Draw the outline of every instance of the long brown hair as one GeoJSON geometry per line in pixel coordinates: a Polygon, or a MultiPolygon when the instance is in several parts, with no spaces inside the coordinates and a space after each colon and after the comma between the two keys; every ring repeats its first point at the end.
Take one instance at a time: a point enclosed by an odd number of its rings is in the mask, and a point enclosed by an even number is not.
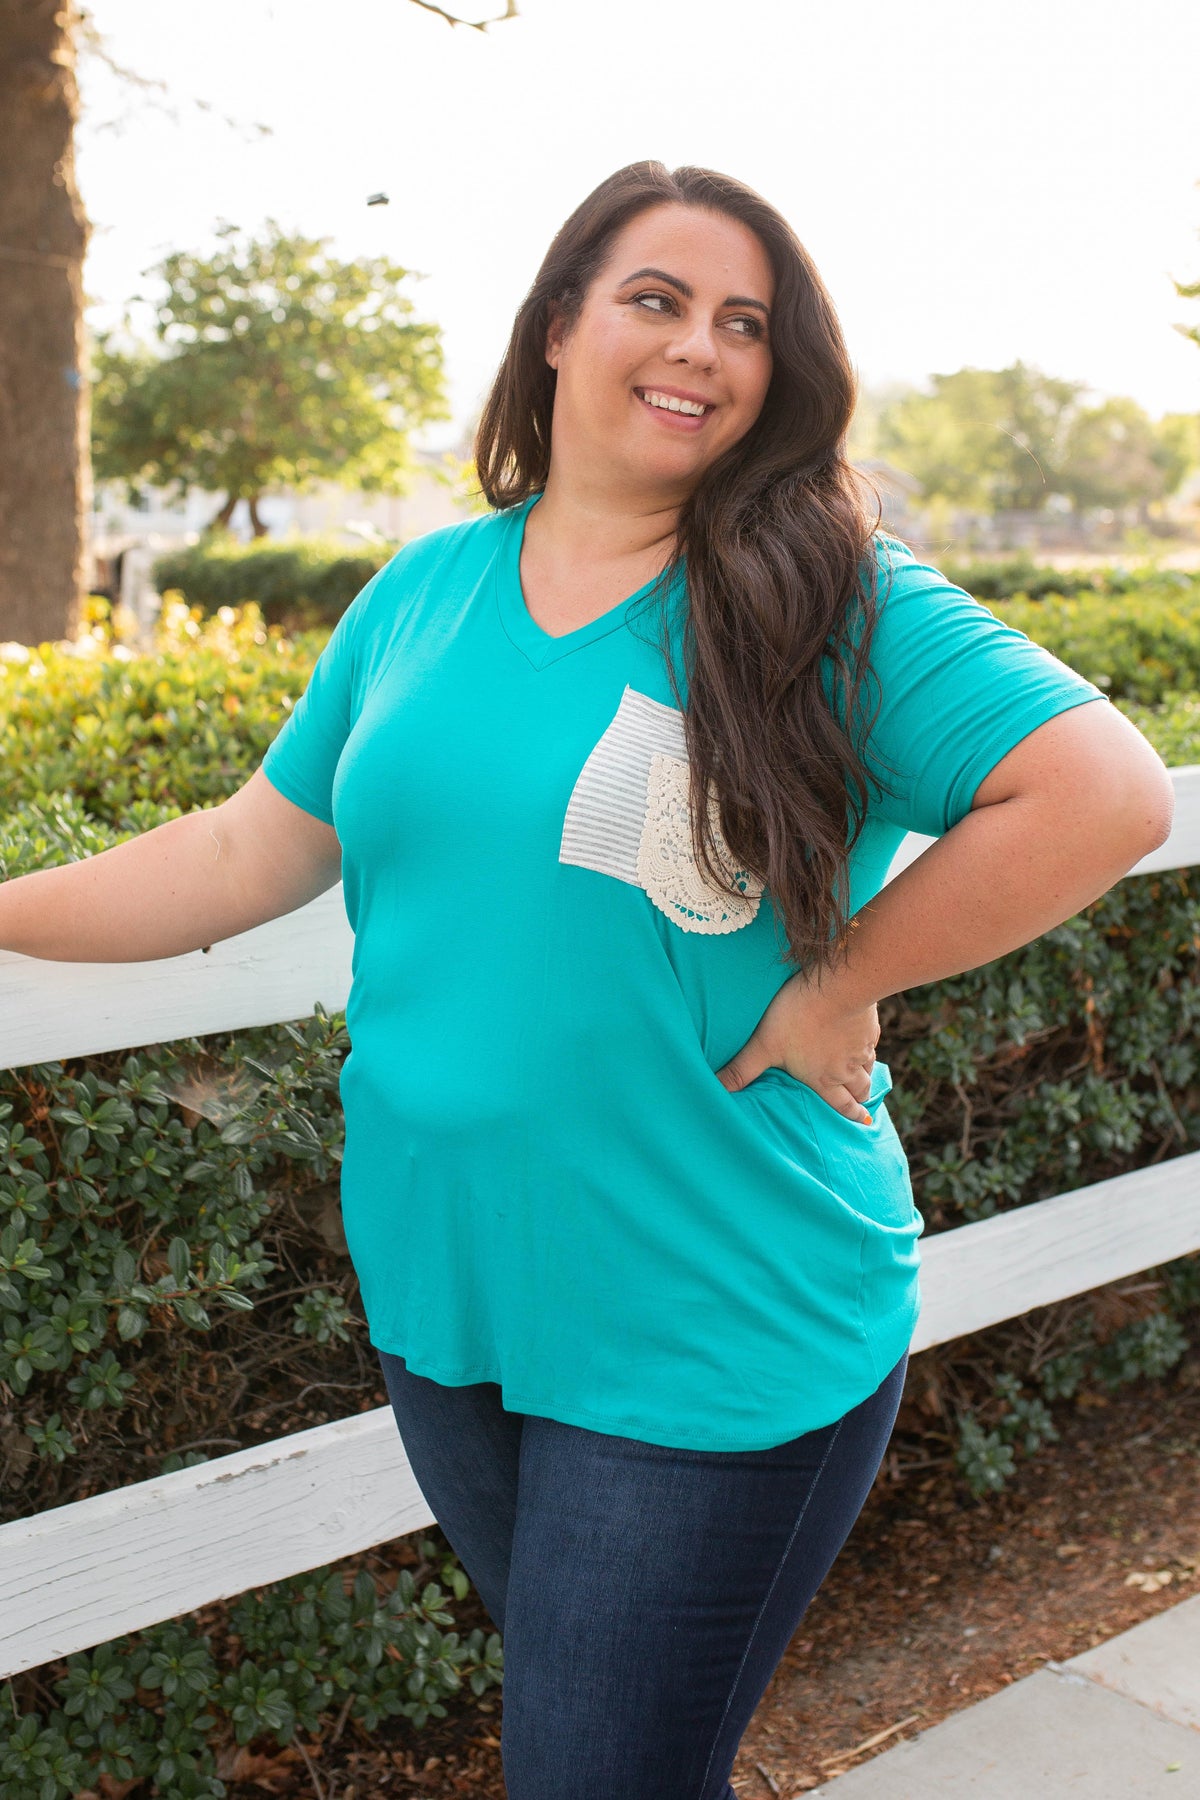
{"type": "Polygon", "coordinates": [[[876,715],[856,724],[854,711],[868,668],[876,611],[870,584],[859,572],[881,518],[878,492],[872,520],[858,491],[871,485],[844,457],[858,387],[832,301],[810,257],[784,218],[752,189],[729,176],[703,168],[641,160],[603,180],[561,226],[515,319],[509,344],[482,411],[473,449],[480,488],[494,509],[512,508],[544,488],[549,473],[556,373],[544,359],[548,325],[556,308],[569,329],[618,232],[641,211],[669,201],[724,213],[754,230],[772,262],[776,286],[771,322],[772,378],[755,426],[710,467],[679,512],[674,553],[654,590],[666,589],[686,562],[687,603],[683,639],[688,702],[683,703],[673,659],[665,656],[672,690],[683,713],[692,780],[693,852],[707,879],[732,896],[741,892],[712,837],[707,807],[696,796],[714,794],[721,829],[735,865],[763,882],[783,924],[789,960],[821,970],[849,947],[849,855],[865,821],[868,797],[860,746],[876,715]],[[820,672],[826,654],[835,687],[831,706],[820,672]]]}

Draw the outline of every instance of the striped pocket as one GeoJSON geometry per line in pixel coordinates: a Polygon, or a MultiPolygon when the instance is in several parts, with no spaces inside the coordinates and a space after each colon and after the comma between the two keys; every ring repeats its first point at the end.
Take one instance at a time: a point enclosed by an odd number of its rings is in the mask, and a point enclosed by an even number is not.
{"type": "Polygon", "coordinates": [[[732,859],[718,826],[716,795],[710,795],[710,811],[718,857],[741,892],[736,898],[708,883],[693,854],[691,837],[690,774],[681,712],[626,685],[615,717],[589,755],[573,787],[564,821],[558,861],[605,874],[642,888],[660,911],[683,931],[721,935],[747,926],[758,912],[763,887],[744,870],[732,870],[732,859]]]}

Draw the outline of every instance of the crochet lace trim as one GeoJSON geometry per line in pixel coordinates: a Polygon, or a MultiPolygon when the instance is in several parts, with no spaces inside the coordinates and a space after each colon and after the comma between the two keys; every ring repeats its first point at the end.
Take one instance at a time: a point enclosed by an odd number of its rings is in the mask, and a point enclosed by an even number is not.
{"type": "Polygon", "coordinates": [[[693,854],[689,789],[690,772],[688,763],[657,752],[651,756],[641,837],[637,857],[637,879],[658,909],[684,931],[723,935],[748,925],[758,912],[763,887],[744,870],[732,869],[732,858],[719,828],[717,796],[710,790],[708,801],[719,869],[730,870],[733,884],[742,890],[742,898],[735,898],[710,884],[693,854]]]}

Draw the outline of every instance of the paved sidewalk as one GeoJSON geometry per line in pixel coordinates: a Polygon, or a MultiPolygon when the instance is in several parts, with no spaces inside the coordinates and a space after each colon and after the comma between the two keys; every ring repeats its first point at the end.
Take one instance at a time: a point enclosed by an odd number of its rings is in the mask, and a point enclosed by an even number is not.
{"type": "Polygon", "coordinates": [[[810,1800],[961,1800],[1022,1800],[1151,1800],[1160,1795],[1182,1800],[1200,1798],[1200,1596],[1196,1596],[1065,1662],[1053,1663],[810,1792],[810,1800]]]}

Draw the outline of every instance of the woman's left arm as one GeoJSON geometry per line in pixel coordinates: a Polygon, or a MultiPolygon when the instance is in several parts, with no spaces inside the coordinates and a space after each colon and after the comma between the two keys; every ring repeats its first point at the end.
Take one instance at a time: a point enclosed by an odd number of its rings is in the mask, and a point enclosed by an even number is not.
{"type": "Polygon", "coordinates": [[[865,1060],[879,1037],[877,1003],[885,997],[979,967],[1030,942],[1093,902],[1171,834],[1175,796],[1169,773],[1152,746],[1113,704],[1098,698],[1054,715],[1023,737],[979,784],[968,813],[885,886],[854,918],[846,955],[821,974],[803,970],[783,983],[743,1048],[717,1073],[725,1086],[736,1091],[773,1065],[814,1087],[834,1109],[861,1123],[871,1119],[862,1103],[871,1083],[865,1060]]]}
{"type": "Polygon", "coordinates": [[[856,916],[848,957],[818,983],[822,999],[852,1013],[896,993],[976,968],[1027,944],[1092,903],[1171,834],[1175,795],[1168,770],[1145,737],[1113,704],[1091,700],[1050,718],[1026,736],[995,766],[976,791],[970,812],[884,887],[856,916]]]}

